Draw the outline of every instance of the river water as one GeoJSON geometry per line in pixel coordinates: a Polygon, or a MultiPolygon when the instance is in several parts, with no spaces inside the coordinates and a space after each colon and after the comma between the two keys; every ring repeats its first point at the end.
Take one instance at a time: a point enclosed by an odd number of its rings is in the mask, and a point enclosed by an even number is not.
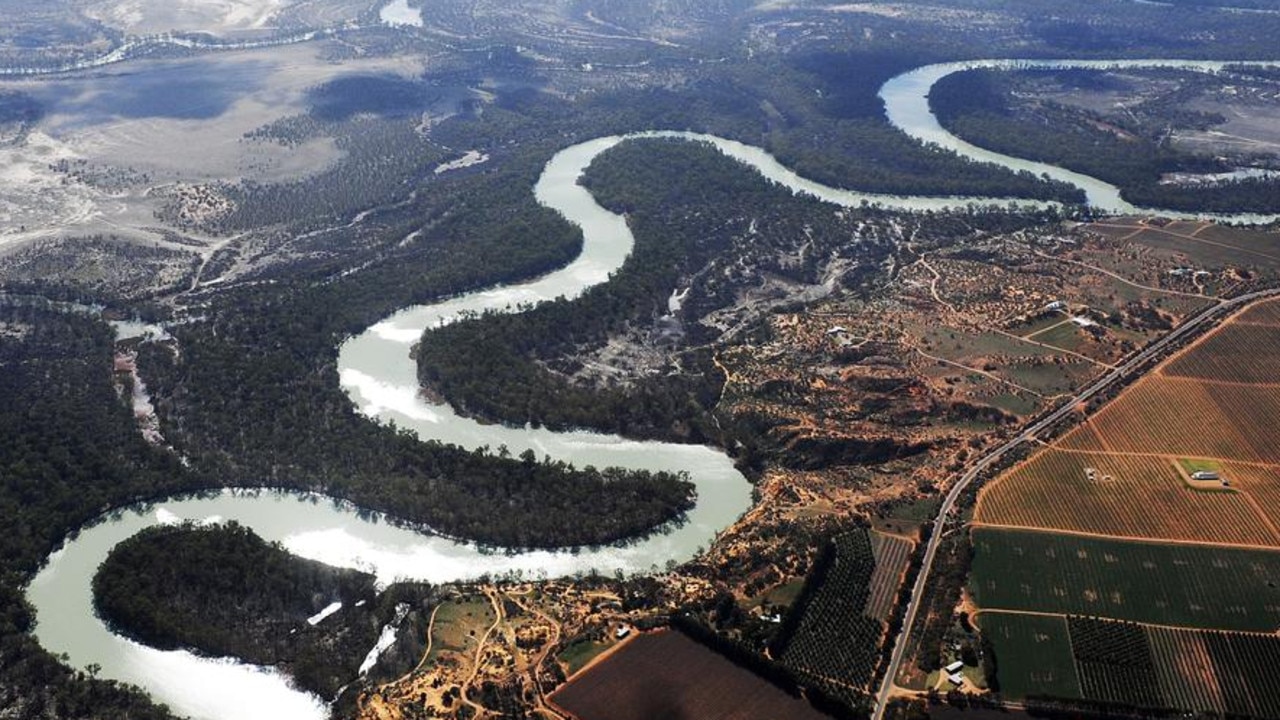
{"type": "MultiPolygon", "coordinates": [[[[1096,178],[1046,163],[1022,159],[981,148],[959,138],[944,128],[929,107],[928,94],[933,85],[944,77],[964,70],[981,69],[1012,70],[1087,69],[1102,70],[1174,69],[1208,73],[1219,73],[1231,62],[1163,59],[1105,60],[1037,60],[991,59],[929,65],[896,76],[884,85],[879,94],[885,104],[887,116],[891,124],[917,140],[947,149],[974,161],[992,163],[1017,171],[1024,171],[1068,183],[1085,191],[1088,205],[1107,214],[1152,214],[1181,219],[1209,219],[1250,224],[1261,224],[1273,221],[1278,216],[1261,214],[1235,214],[1229,215],[1182,212],[1137,207],[1122,198],[1119,188],[1096,178]]],[[[1280,68],[1280,62],[1252,62],[1248,64],[1280,68]]]]}
{"type": "MultiPolygon", "coordinates": [[[[69,539],[31,583],[26,594],[37,612],[36,638],[52,653],[66,653],[72,666],[98,665],[100,676],[137,684],[181,714],[200,719],[323,718],[328,710],[320,699],[291,689],[284,677],[270,669],[145,647],[112,634],[92,612],[92,574],[114,546],[149,525],[181,519],[234,520],[303,557],[374,572],[384,584],[402,578],[444,582],[517,571],[528,577],[557,577],[590,570],[648,572],[691,558],[751,506],[750,486],[722,452],[708,447],[637,441],[586,432],[563,433],[476,423],[421,397],[409,348],[425,330],[471,312],[506,311],[560,296],[575,297],[619,269],[635,242],[623,218],[600,207],[577,180],[594,159],[608,149],[631,139],[661,137],[706,143],[790,190],[849,208],[867,202],[898,210],[937,210],[975,205],[1045,207],[1046,203],[975,197],[927,198],[869,194],[828,187],[800,177],[760,149],[720,138],[689,133],[655,132],[595,139],[563,150],[548,162],[534,190],[539,202],[558,211],[584,231],[583,253],[566,267],[530,282],[488,289],[400,311],[341,345],[339,359],[341,384],[361,413],[435,439],[469,448],[506,446],[515,455],[527,450],[573,464],[687,471],[697,488],[698,502],[683,525],[634,543],[592,550],[488,553],[474,545],[402,529],[333,499],[295,493],[226,491],[118,511],[69,539]]],[[[1097,207],[1121,213],[1128,207],[1104,183],[1057,168],[998,155],[964,143],[942,130],[928,110],[927,90],[938,78],[974,63],[926,67],[895,78],[882,91],[893,122],[912,136],[949,147],[969,157],[1045,174],[1082,186],[1097,207]]],[[[1175,61],[1144,61],[1120,65],[1148,67],[1175,61]]],[[[990,61],[986,66],[1016,66],[1018,61],[990,61]]]]}

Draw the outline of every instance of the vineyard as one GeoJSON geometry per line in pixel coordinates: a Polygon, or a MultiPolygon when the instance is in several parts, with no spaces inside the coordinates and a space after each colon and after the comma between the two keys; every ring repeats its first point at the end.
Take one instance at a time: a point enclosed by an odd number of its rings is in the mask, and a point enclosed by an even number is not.
{"type": "Polygon", "coordinates": [[[974,521],[983,524],[1055,529],[1134,538],[1154,538],[1269,546],[1280,544],[1280,538],[1243,494],[1236,492],[1208,492],[1190,487],[1172,461],[1162,457],[1091,454],[1052,449],[1040,453],[984,489],[974,521]]]}
{"type": "Polygon", "coordinates": [[[1206,633],[1206,641],[1222,692],[1226,713],[1280,719],[1280,682],[1277,678],[1277,670],[1280,666],[1280,638],[1273,635],[1253,635],[1218,633],[1206,633]]]}
{"type": "Polygon", "coordinates": [[[1116,622],[1073,616],[1068,619],[1071,644],[1083,693],[1086,698],[1139,707],[1161,707],[1165,704],[1156,675],[1150,642],[1142,626],[1134,623],[1116,622]]]}
{"type": "Polygon", "coordinates": [[[1149,628],[1148,633],[1154,656],[1162,694],[1169,706],[1193,711],[1222,713],[1226,708],[1218,680],[1218,674],[1208,647],[1207,633],[1201,631],[1164,628],[1149,628]]]}
{"type": "Polygon", "coordinates": [[[1280,527],[1280,467],[1226,463],[1222,465],[1224,476],[1230,478],[1231,483],[1252,498],[1257,508],[1270,522],[1273,526],[1280,527]]]}
{"type": "Polygon", "coordinates": [[[1217,381],[1272,384],[1280,382],[1280,326],[1233,323],[1224,326],[1167,364],[1164,369],[1164,375],[1186,377],[1217,381]]]}
{"type": "Polygon", "coordinates": [[[1280,327],[1280,301],[1269,301],[1254,305],[1238,315],[1232,322],[1236,323],[1268,325],[1280,327]]]}
{"type": "Polygon", "coordinates": [[[1280,300],[1252,306],[1168,361],[1044,449],[982,488],[970,533],[975,551],[969,588],[980,609],[980,627],[994,648],[999,684],[1013,699],[1042,695],[1132,707],[1169,708],[1187,712],[1280,718],[1280,448],[1280,300]],[[1199,470],[1219,471],[1221,477],[1198,483],[1189,476],[1199,470]]]}
{"type": "Polygon", "coordinates": [[[875,671],[885,625],[880,621],[866,616],[871,587],[876,565],[870,534],[866,529],[843,534],[835,539],[835,559],[822,581],[806,605],[797,630],[779,656],[785,666],[802,674],[861,689],[869,685],[875,671]]]}
{"type": "Polygon", "coordinates": [[[1059,698],[1080,698],[1081,694],[1066,619],[1058,616],[1016,614],[982,611],[978,620],[983,636],[992,643],[999,667],[998,674],[1002,695],[1017,701],[1027,697],[1048,696],[1059,698]]]}
{"type": "Polygon", "coordinates": [[[871,534],[871,541],[875,565],[870,582],[870,591],[863,612],[866,617],[882,621],[888,621],[897,597],[904,574],[907,569],[914,544],[907,539],[876,532],[871,534]]]}
{"type": "Polygon", "coordinates": [[[1280,462],[1280,447],[1270,433],[1280,419],[1280,387],[1208,383],[1192,379],[1154,375],[1141,381],[1086,421],[1109,451],[1243,460],[1251,462],[1280,462]]]}
{"type": "Polygon", "coordinates": [[[970,587],[980,608],[1003,609],[1094,616],[1175,626],[1273,632],[1280,627],[1280,552],[1191,545],[1163,545],[1029,531],[976,528],[971,532],[975,551],[970,587]]]}
{"type": "Polygon", "coordinates": [[[979,615],[981,630],[995,648],[1001,686],[1010,699],[1045,696],[1067,699],[1081,698],[1109,704],[1267,718],[1280,718],[1280,682],[1276,681],[1280,660],[1280,636],[1158,627],[1076,616],[1030,615],[985,611],[979,615]]]}
{"type": "Polygon", "coordinates": [[[1074,428],[1054,444],[1054,448],[1071,451],[1098,452],[1106,451],[1106,448],[1091,425],[1086,423],[1074,428]]]}

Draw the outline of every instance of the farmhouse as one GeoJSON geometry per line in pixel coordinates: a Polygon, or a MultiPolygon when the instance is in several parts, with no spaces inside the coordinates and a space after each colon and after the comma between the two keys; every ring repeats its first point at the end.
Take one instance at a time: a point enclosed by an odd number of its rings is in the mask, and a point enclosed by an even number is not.
{"type": "Polygon", "coordinates": [[[1215,471],[1202,470],[1193,473],[1192,478],[1198,481],[1216,481],[1221,479],[1219,473],[1215,471]]]}
{"type": "Polygon", "coordinates": [[[954,686],[958,687],[963,685],[965,680],[963,675],[959,673],[954,673],[949,675],[948,674],[948,679],[954,686]]]}
{"type": "Polygon", "coordinates": [[[963,661],[956,660],[958,661],[953,662],[945,667],[945,672],[949,675],[956,674],[962,669],[964,665],[963,661]]]}

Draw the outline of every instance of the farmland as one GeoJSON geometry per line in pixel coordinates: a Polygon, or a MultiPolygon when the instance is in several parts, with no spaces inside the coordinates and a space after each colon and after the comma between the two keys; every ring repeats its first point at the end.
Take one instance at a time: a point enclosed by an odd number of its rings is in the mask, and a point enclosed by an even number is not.
{"type": "Polygon", "coordinates": [[[1245,495],[1236,491],[1211,492],[1189,486],[1172,460],[1163,457],[1096,454],[1052,449],[1039,454],[1000,479],[985,491],[975,519],[980,524],[1045,528],[1122,537],[1168,539],[1267,546],[1280,543],[1280,539],[1245,495]]]}
{"type": "MultiPolygon", "coordinates": [[[[1209,335],[1190,352],[1180,355],[1164,368],[1163,375],[1193,378],[1210,381],[1224,380],[1235,383],[1268,384],[1280,384],[1280,326],[1234,322],[1209,335]]],[[[1271,307],[1274,302],[1260,307],[1271,307]]]]}
{"type": "MultiPolygon", "coordinates": [[[[1280,419],[1280,386],[1241,385],[1170,376],[1154,375],[1141,381],[1086,422],[1109,451],[1243,460],[1249,462],[1280,463],[1280,449],[1270,433],[1280,419]]],[[[1063,445],[1069,449],[1083,449],[1070,441],[1063,445]]]]}
{"type": "Polygon", "coordinates": [[[552,696],[552,702],[581,720],[650,720],[654,718],[694,717],[709,720],[732,718],[736,720],[771,720],[784,717],[799,720],[821,720],[825,718],[801,699],[793,697],[679,632],[667,631],[638,636],[598,663],[576,677],[552,696]]]}
{"type": "MultiPolygon", "coordinates": [[[[1049,446],[1005,472],[981,490],[971,533],[975,553],[969,588],[980,611],[980,627],[995,649],[999,681],[1010,698],[1043,695],[1123,706],[1268,717],[1280,717],[1280,686],[1274,675],[1280,659],[1280,446],[1273,437],[1280,420],[1280,301],[1271,300],[1248,307],[1164,363],[1049,446]],[[1075,685],[1062,680],[1063,646],[1073,662],[1075,685]],[[1218,474],[1203,481],[1192,476],[1201,470],[1218,474]],[[1050,682],[1028,671],[1050,672],[1050,682]]],[[[1208,239],[1172,226],[1151,232],[1192,242],[1208,239]]],[[[1220,246],[1225,253],[1262,253],[1258,248],[1220,246]]]]}
{"type": "Polygon", "coordinates": [[[870,590],[863,611],[866,617],[883,621],[887,621],[894,604],[903,574],[907,569],[913,544],[908,539],[876,532],[871,534],[871,541],[875,564],[870,581],[870,590]]]}
{"type": "Polygon", "coordinates": [[[1246,631],[1275,632],[1280,626],[1280,552],[1184,544],[1170,545],[1125,541],[1043,532],[975,528],[972,533],[975,551],[970,587],[979,606],[986,610],[1000,609],[1086,615],[1174,626],[1246,631]]]}
{"type": "Polygon", "coordinates": [[[800,673],[859,689],[870,683],[875,669],[884,626],[882,621],[868,617],[867,610],[876,564],[869,531],[857,530],[837,537],[835,541],[835,557],[808,601],[793,611],[803,612],[795,631],[779,654],[783,664],[800,673]]]}
{"type": "Polygon", "coordinates": [[[1170,628],[1076,616],[1010,613],[983,611],[979,617],[982,630],[992,641],[998,659],[1003,695],[1016,699],[1040,696],[1084,699],[1116,706],[1168,708],[1191,712],[1209,712],[1258,717],[1280,717],[1280,687],[1274,680],[1275,668],[1280,661],[1280,636],[1170,628]]]}
{"type": "Polygon", "coordinates": [[[984,612],[980,615],[980,626],[985,637],[991,639],[999,664],[1000,687],[1003,694],[1014,699],[1045,695],[1062,698],[1077,698],[1082,695],[1073,657],[1066,618],[1054,616],[984,612]]]}
{"type": "Polygon", "coordinates": [[[1142,707],[1158,707],[1163,705],[1149,641],[1142,627],[1135,623],[1113,622],[1074,616],[1067,619],[1072,649],[1080,679],[1082,692],[1085,697],[1111,703],[1142,707]]]}

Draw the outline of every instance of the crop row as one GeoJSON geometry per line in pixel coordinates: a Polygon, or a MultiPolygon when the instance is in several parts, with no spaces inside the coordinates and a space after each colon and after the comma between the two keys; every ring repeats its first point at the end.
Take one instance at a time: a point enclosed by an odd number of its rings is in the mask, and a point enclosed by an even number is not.
{"type": "Polygon", "coordinates": [[[979,617],[980,628],[995,652],[999,681],[1005,695],[1012,699],[1048,697],[1070,700],[1080,699],[1117,706],[1170,709],[1179,711],[1273,718],[1280,717],[1280,685],[1274,678],[1280,663],[1280,635],[1226,632],[1161,627],[1083,617],[1009,613],[984,611],[979,617]]]}
{"type": "Polygon", "coordinates": [[[904,538],[878,533],[874,533],[871,537],[875,566],[870,581],[870,592],[863,611],[864,615],[875,620],[887,621],[892,610],[906,570],[910,560],[910,553],[914,546],[912,542],[904,538]]]}
{"type": "Polygon", "coordinates": [[[970,586],[978,605],[985,610],[1001,609],[1092,616],[1184,627],[1273,632],[1280,626],[1280,552],[1185,544],[1165,545],[1031,531],[977,528],[971,532],[975,551],[970,586]]]}
{"type": "Polygon", "coordinates": [[[1163,370],[1166,375],[1198,378],[1207,380],[1243,383],[1280,383],[1280,326],[1244,324],[1233,322],[1222,327],[1168,363],[1163,370]]]}
{"type": "Polygon", "coordinates": [[[1142,626],[1135,623],[1109,621],[1073,616],[1068,619],[1072,649],[1084,697],[1105,702],[1141,707],[1159,707],[1164,704],[1155,670],[1150,643],[1142,626]]]}
{"type": "Polygon", "coordinates": [[[1118,452],[1132,452],[1269,462],[1280,462],[1280,446],[1274,442],[1273,429],[1280,420],[1280,387],[1213,384],[1190,379],[1154,375],[1140,382],[1087,421],[1108,449],[1118,452]]]}
{"type": "Polygon", "coordinates": [[[805,605],[798,629],[781,654],[782,663],[793,670],[819,678],[835,680],[857,687],[869,685],[875,670],[885,624],[864,615],[876,563],[868,530],[857,530],[835,538],[835,557],[818,587],[805,605]]]}
{"type": "Polygon", "coordinates": [[[1051,449],[1042,452],[1000,478],[984,491],[975,518],[979,523],[1083,532],[1112,536],[1271,546],[1280,544],[1280,539],[1243,493],[1232,490],[1204,491],[1189,486],[1171,459],[1148,456],[1125,456],[1073,452],[1051,449]]]}
{"type": "Polygon", "coordinates": [[[1280,326],[1280,301],[1272,300],[1253,305],[1232,319],[1232,323],[1244,323],[1280,326]]]}

